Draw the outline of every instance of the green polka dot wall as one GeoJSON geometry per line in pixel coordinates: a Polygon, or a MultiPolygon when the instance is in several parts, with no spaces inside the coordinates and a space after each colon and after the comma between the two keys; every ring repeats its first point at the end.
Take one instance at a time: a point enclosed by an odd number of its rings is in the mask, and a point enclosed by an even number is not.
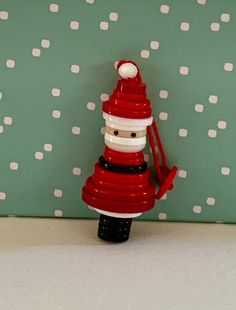
{"type": "MultiPolygon", "coordinates": [[[[81,200],[81,189],[87,177],[92,174],[94,163],[103,151],[104,122],[102,118],[101,104],[113,90],[117,82],[116,61],[120,59],[132,59],[138,63],[144,80],[148,86],[148,93],[167,153],[170,165],[177,163],[179,170],[174,189],[157,202],[155,208],[143,215],[140,219],[155,220],[213,222],[236,222],[235,194],[236,172],[236,101],[235,97],[236,73],[236,43],[235,39],[236,19],[236,2],[232,0],[156,0],[138,1],[92,0],[18,1],[0,0],[0,192],[0,215],[91,218],[99,216],[88,208],[81,200]]],[[[145,158],[152,168],[153,164],[149,147],[145,151],[145,158]]]]}

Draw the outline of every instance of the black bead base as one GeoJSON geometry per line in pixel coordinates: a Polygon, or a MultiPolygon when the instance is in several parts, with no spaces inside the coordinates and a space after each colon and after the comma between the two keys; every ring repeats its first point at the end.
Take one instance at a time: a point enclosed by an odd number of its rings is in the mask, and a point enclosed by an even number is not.
{"type": "Polygon", "coordinates": [[[130,231],[132,223],[132,219],[130,218],[120,218],[112,217],[101,214],[98,226],[98,232],[97,234],[99,238],[105,241],[113,242],[117,243],[126,241],[129,239],[130,231]]]}

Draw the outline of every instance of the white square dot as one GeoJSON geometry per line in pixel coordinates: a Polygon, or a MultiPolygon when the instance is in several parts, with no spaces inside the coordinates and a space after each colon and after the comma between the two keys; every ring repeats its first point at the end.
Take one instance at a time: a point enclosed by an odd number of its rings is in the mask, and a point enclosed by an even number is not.
{"type": "Polygon", "coordinates": [[[74,126],[72,128],[72,133],[75,135],[79,135],[80,133],[80,127],[74,126]]]}
{"type": "Polygon", "coordinates": [[[14,68],[15,66],[15,60],[9,59],[7,59],[6,64],[7,67],[10,68],[14,68]]]}
{"type": "Polygon", "coordinates": [[[53,118],[60,118],[61,116],[61,112],[58,110],[53,110],[52,113],[53,118]]]}
{"type": "Polygon", "coordinates": [[[181,168],[178,172],[178,176],[181,178],[186,178],[187,176],[187,171],[185,170],[181,170],[181,168]]]}
{"type": "Polygon", "coordinates": [[[204,108],[204,105],[202,104],[196,104],[195,107],[195,111],[200,113],[203,112],[204,108]]]}
{"type": "Polygon", "coordinates": [[[160,200],[166,200],[168,196],[166,192],[163,196],[162,194],[162,198],[161,196],[160,200]]]}
{"type": "Polygon", "coordinates": [[[59,7],[58,4],[50,4],[50,7],[49,8],[52,13],[57,13],[59,11],[59,7]]]}
{"type": "Polygon", "coordinates": [[[160,120],[167,120],[168,118],[168,113],[164,112],[160,112],[159,117],[160,120]]]}
{"type": "Polygon", "coordinates": [[[78,30],[79,28],[79,22],[77,21],[71,21],[70,24],[70,28],[73,30],[78,30]]]}
{"type": "MultiPolygon", "coordinates": [[[[155,147],[155,152],[158,153],[159,151],[157,144],[155,147]]],[[[150,146],[149,151],[152,155],[152,148],[150,146]]]]}
{"type": "Polygon", "coordinates": [[[211,138],[215,138],[217,135],[217,131],[214,129],[209,129],[208,132],[208,136],[211,138]]]}
{"type": "Polygon", "coordinates": [[[105,133],[105,127],[103,127],[100,129],[100,132],[103,136],[105,133]]]}
{"type": "Polygon", "coordinates": [[[48,152],[51,152],[53,147],[52,144],[47,143],[45,144],[44,145],[44,150],[48,152]]]}
{"type": "Polygon", "coordinates": [[[0,20],[7,20],[9,17],[9,13],[6,11],[0,11],[0,20]]]}
{"type": "Polygon", "coordinates": [[[4,128],[1,124],[0,126],[0,133],[1,135],[4,131],[4,128]]]}
{"type": "Polygon", "coordinates": [[[151,41],[150,45],[151,49],[158,50],[160,46],[159,42],[157,41],[151,41]]]}
{"type": "Polygon", "coordinates": [[[87,109],[93,111],[95,110],[96,106],[96,104],[92,102],[88,102],[87,105],[87,109]]]}
{"type": "Polygon", "coordinates": [[[222,13],[221,16],[221,21],[224,22],[229,22],[230,20],[230,14],[228,13],[222,13]]]}
{"type": "Polygon", "coordinates": [[[149,155],[148,154],[144,154],[144,159],[147,163],[149,160],[149,155]]]}
{"type": "Polygon", "coordinates": [[[207,0],[197,0],[197,3],[201,5],[205,5],[207,0]]]}
{"type": "Polygon", "coordinates": [[[12,121],[12,117],[7,116],[5,117],[4,118],[4,124],[9,125],[11,125],[13,120],[12,121]]]}
{"type": "Polygon", "coordinates": [[[117,21],[118,19],[118,13],[114,12],[110,12],[109,17],[110,20],[113,21],[117,21]]]}
{"type": "Polygon", "coordinates": [[[45,155],[41,152],[35,152],[35,159],[40,160],[42,160],[44,156],[45,155]]]}
{"type": "Polygon", "coordinates": [[[77,175],[78,177],[81,173],[81,168],[77,167],[74,167],[72,171],[73,175],[77,175]]]}
{"type": "Polygon", "coordinates": [[[161,212],[158,214],[158,218],[161,220],[166,220],[167,218],[167,214],[163,212],[161,212]]]}
{"type": "Polygon", "coordinates": [[[215,198],[212,197],[208,197],[206,201],[208,205],[213,206],[215,205],[215,198]]]}
{"type": "Polygon", "coordinates": [[[5,200],[6,198],[6,193],[4,192],[0,192],[0,200],[5,200]]]}
{"type": "Polygon", "coordinates": [[[60,92],[61,92],[59,88],[52,88],[51,92],[52,96],[59,97],[60,96],[60,92]]]}
{"type": "Polygon", "coordinates": [[[224,66],[224,70],[230,72],[233,70],[233,64],[231,63],[225,63],[224,66]]]}
{"type": "Polygon", "coordinates": [[[193,212],[197,214],[200,214],[202,210],[202,207],[197,205],[196,204],[193,208],[193,212]]]}
{"type": "Polygon", "coordinates": [[[190,26],[188,22],[182,22],[180,26],[180,29],[183,31],[189,31],[190,26]]]}
{"type": "Polygon", "coordinates": [[[55,210],[54,212],[54,216],[57,217],[63,217],[63,211],[61,210],[55,210]]]}
{"type": "Polygon", "coordinates": [[[63,194],[63,191],[60,189],[55,189],[54,192],[54,196],[58,198],[61,198],[63,194]]]}
{"type": "Polygon", "coordinates": [[[182,129],[179,129],[179,136],[183,137],[187,137],[188,133],[188,130],[184,128],[180,128],[182,129]]]}
{"type": "Polygon", "coordinates": [[[109,26],[108,22],[104,21],[100,22],[99,26],[101,30],[108,30],[109,26]]]}
{"type": "Polygon", "coordinates": [[[218,121],[218,125],[217,125],[219,129],[225,129],[227,126],[227,122],[225,121],[218,121]]]}
{"type": "Polygon", "coordinates": [[[188,75],[189,71],[189,68],[185,66],[181,66],[179,70],[180,74],[184,75],[188,75]]]}
{"type": "Polygon", "coordinates": [[[164,14],[168,14],[170,9],[168,5],[164,5],[164,4],[160,6],[160,12],[164,14]]]}
{"type": "Polygon", "coordinates": [[[103,101],[103,102],[108,100],[109,98],[109,94],[105,93],[101,93],[100,96],[100,100],[103,101]]]}
{"type": "Polygon", "coordinates": [[[210,95],[208,99],[209,103],[214,104],[216,104],[218,101],[218,96],[212,95],[210,95]]]}
{"type": "Polygon", "coordinates": [[[19,164],[18,166],[18,162],[10,162],[10,169],[13,170],[18,170],[19,164]]]}
{"type": "Polygon", "coordinates": [[[166,90],[160,90],[159,95],[160,98],[164,99],[168,98],[168,91],[166,90]]]}
{"type": "Polygon", "coordinates": [[[115,61],[114,64],[114,68],[117,69],[117,64],[118,66],[119,61],[115,61]]]}
{"type": "Polygon", "coordinates": [[[141,50],[140,54],[142,58],[149,58],[150,53],[149,50],[141,50]]]}
{"type": "Polygon", "coordinates": [[[3,97],[3,93],[1,92],[0,92],[0,99],[1,101],[3,97]]]}
{"type": "Polygon", "coordinates": [[[41,40],[41,46],[44,48],[49,48],[50,46],[50,41],[46,39],[42,39],[44,40],[41,40]]]}
{"type": "Polygon", "coordinates": [[[80,69],[80,66],[75,64],[74,63],[71,67],[71,72],[74,73],[79,73],[80,69]]]}
{"type": "Polygon", "coordinates": [[[217,32],[220,30],[220,24],[216,22],[211,23],[211,26],[210,27],[212,31],[217,32]]]}
{"type": "Polygon", "coordinates": [[[38,48],[33,48],[32,51],[32,55],[35,57],[40,57],[41,53],[41,50],[38,48]]]}
{"type": "Polygon", "coordinates": [[[230,168],[228,167],[222,167],[221,170],[221,174],[224,175],[229,175],[230,173],[230,168]]]}
{"type": "Polygon", "coordinates": [[[94,4],[95,0],[86,0],[86,3],[90,4],[94,4]]]}

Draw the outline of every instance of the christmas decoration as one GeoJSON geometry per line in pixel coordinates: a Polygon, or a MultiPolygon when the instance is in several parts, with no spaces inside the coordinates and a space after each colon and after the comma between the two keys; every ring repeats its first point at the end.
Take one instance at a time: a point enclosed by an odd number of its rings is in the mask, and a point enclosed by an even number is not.
{"type": "Polygon", "coordinates": [[[82,192],[82,198],[88,205],[92,209],[100,213],[100,218],[98,230],[98,237],[104,240],[114,242],[122,242],[129,239],[130,230],[133,218],[140,216],[143,212],[147,211],[154,207],[155,203],[155,199],[159,199],[169,190],[173,190],[173,181],[178,169],[174,166],[171,170],[168,167],[164,149],[162,145],[158,129],[152,115],[151,104],[146,95],[146,85],[142,81],[139,69],[133,61],[120,60],[117,66],[118,72],[121,78],[118,82],[116,87],[109,99],[103,103],[102,110],[106,125],[104,138],[105,144],[104,154],[99,159],[95,166],[94,174],[88,178],[82,192]],[[146,137],[147,133],[149,138],[151,148],[154,160],[155,169],[157,174],[157,182],[159,186],[157,194],[155,194],[155,186],[150,180],[150,172],[145,161],[142,151],[146,145],[146,137]],[[155,148],[155,138],[159,149],[161,158],[161,163],[155,148]]]}

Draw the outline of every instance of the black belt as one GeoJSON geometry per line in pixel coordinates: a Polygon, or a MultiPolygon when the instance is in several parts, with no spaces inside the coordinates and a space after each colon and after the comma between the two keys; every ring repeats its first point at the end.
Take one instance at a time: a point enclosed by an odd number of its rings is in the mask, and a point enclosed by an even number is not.
{"type": "Polygon", "coordinates": [[[145,172],[147,168],[147,164],[145,161],[143,164],[134,166],[125,166],[111,163],[105,160],[103,156],[100,156],[99,158],[99,162],[102,167],[109,171],[114,172],[122,173],[127,174],[133,174],[145,172]]]}

